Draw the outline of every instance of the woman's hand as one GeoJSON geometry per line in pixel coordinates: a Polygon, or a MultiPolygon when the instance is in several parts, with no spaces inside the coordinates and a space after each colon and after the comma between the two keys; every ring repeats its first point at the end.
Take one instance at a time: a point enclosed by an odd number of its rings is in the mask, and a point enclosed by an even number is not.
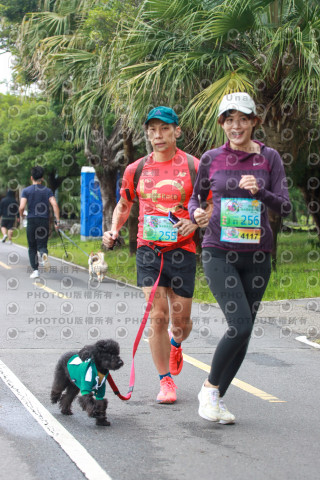
{"type": "Polygon", "coordinates": [[[206,208],[207,209],[197,208],[194,213],[194,218],[197,224],[200,228],[204,228],[208,226],[213,210],[213,203],[211,198],[207,203],[209,203],[208,204],[206,208]]]}
{"type": "Polygon", "coordinates": [[[194,213],[194,218],[197,224],[200,228],[204,228],[207,227],[209,223],[210,217],[207,211],[201,208],[197,208],[194,213]]]}
{"type": "Polygon", "coordinates": [[[250,191],[252,195],[254,195],[259,191],[259,187],[256,178],[252,175],[242,175],[239,183],[239,187],[250,191]]]}
{"type": "Polygon", "coordinates": [[[199,227],[190,221],[192,220],[181,218],[173,227],[178,229],[178,233],[183,236],[187,236],[194,232],[194,231],[199,227]]]}

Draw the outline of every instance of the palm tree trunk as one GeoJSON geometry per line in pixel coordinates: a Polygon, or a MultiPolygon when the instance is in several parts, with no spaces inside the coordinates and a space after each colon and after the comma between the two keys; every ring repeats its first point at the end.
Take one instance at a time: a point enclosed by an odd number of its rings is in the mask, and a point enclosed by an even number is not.
{"type": "MultiPolygon", "coordinates": [[[[129,249],[130,255],[134,255],[137,249],[137,243],[138,223],[139,207],[139,203],[136,198],[131,209],[127,224],[129,231],[129,249]]],[[[124,152],[125,164],[127,165],[134,162],[134,154],[133,135],[133,131],[127,131],[125,128],[123,131],[124,148],[124,152]]]]}
{"type": "Polygon", "coordinates": [[[117,176],[117,169],[111,170],[113,171],[108,170],[108,173],[103,172],[99,169],[97,169],[96,173],[100,184],[100,188],[103,208],[103,232],[110,230],[112,222],[112,217],[113,211],[116,205],[116,198],[117,176]]]}
{"type": "Polygon", "coordinates": [[[319,207],[320,203],[320,188],[319,188],[315,190],[310,190],[307,185],[300,187],[304,197],[307,206],[308,212],[312,217],[317,228],[318,236],[320,242],[320,211],[319,207]]]}
{"type": "Polygon", "coordinates": [[[268,216],[273,235],[273,246],[271,254],[272,260],[271,259],[272,269],[275,271],[277,267],[277,246],[278,234],[280,230],[282,224],[282,220],[281,216],[277,214],[273,211],[269,209],[268,210],[268,216]]]}

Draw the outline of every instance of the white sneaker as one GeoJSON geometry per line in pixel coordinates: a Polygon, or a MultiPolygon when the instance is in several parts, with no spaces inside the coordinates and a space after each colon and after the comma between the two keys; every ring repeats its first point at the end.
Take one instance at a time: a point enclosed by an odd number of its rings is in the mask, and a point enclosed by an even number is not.
{"type": "Polygon", "coordinates": [[[220,419],[219,423],[222,424],[234,424],[235,422],[235,416],[230,412],[228,410],[222,398],[219,399],[220,415],[220,419]]]}
{"type": "Polygon", "coordinates": [[[203,385],[198,395],[199,403],[199,408],[198,412],[201,417],[212,422],[216,422],[220,421],[219,393],[219,390],[216,388],[208,388],[203,385]]]}
{"type": "Polygon", "coordinates": [[[46,253],[43,253],[41,257],[42,262],[41,263],[42,267],[43,266],[45,271],[47,272],[49,271],[51,266],[49,261],[48,256],[46,253]]]}
{"type": "Polygon", "coordinates": [[[12,241],[10,239],[7,243],[8,245],[12,245],[12,241]]]}
{"type": "Polygon", "coordinates": [[[34,270],[32,274],[31,273],[30,278],[39,278],[39,274],[38,270],[34,270]]]}
{"type": "Polygon", "coordinates": [[[5,242],[8,236],[8,235],[5,234],[3,237],[2,242],[3,244],[5,242]]]}

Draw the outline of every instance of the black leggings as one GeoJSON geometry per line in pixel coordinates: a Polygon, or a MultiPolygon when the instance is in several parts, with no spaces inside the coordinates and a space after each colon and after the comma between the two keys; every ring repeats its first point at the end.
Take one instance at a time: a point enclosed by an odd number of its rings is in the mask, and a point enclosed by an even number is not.
{"type": "Polygon", "coordinates": [[[253,252],[229,252],[215,248],[205,247],[202,253],[202,258],[204,269],[209,287],[226,317],[228,328],[225,334],[221,339],[214,354],[210,373],[208,379],[211,384],[219,386],[220,396],[223,397],[241,365],[246,354],[258,308],[267,286],[271,272],[270,254],[259,251],[253,252]]]}

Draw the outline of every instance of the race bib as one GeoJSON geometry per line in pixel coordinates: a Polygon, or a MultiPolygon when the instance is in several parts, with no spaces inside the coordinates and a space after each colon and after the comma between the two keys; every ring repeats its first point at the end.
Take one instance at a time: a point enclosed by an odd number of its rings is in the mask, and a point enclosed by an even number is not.
{"type": "Polygon", "coordinates": [[[177,242],[178,233],[177,228],[173,228],[172,224],[167,217],[161,216],[148,215],[144,215],[143,234],[143,239],[150,241],[171,242],[177,242]]]}
{"type": "Polygon", "coordinates": [[[220,239],[221,241],[237,243],[260,243],[261,235],[261,231],[259,227],[261,226],[261,202],[255,199],[241,198],[221,198],[221,213],[220,218],[221,234],[220,239]]]}

